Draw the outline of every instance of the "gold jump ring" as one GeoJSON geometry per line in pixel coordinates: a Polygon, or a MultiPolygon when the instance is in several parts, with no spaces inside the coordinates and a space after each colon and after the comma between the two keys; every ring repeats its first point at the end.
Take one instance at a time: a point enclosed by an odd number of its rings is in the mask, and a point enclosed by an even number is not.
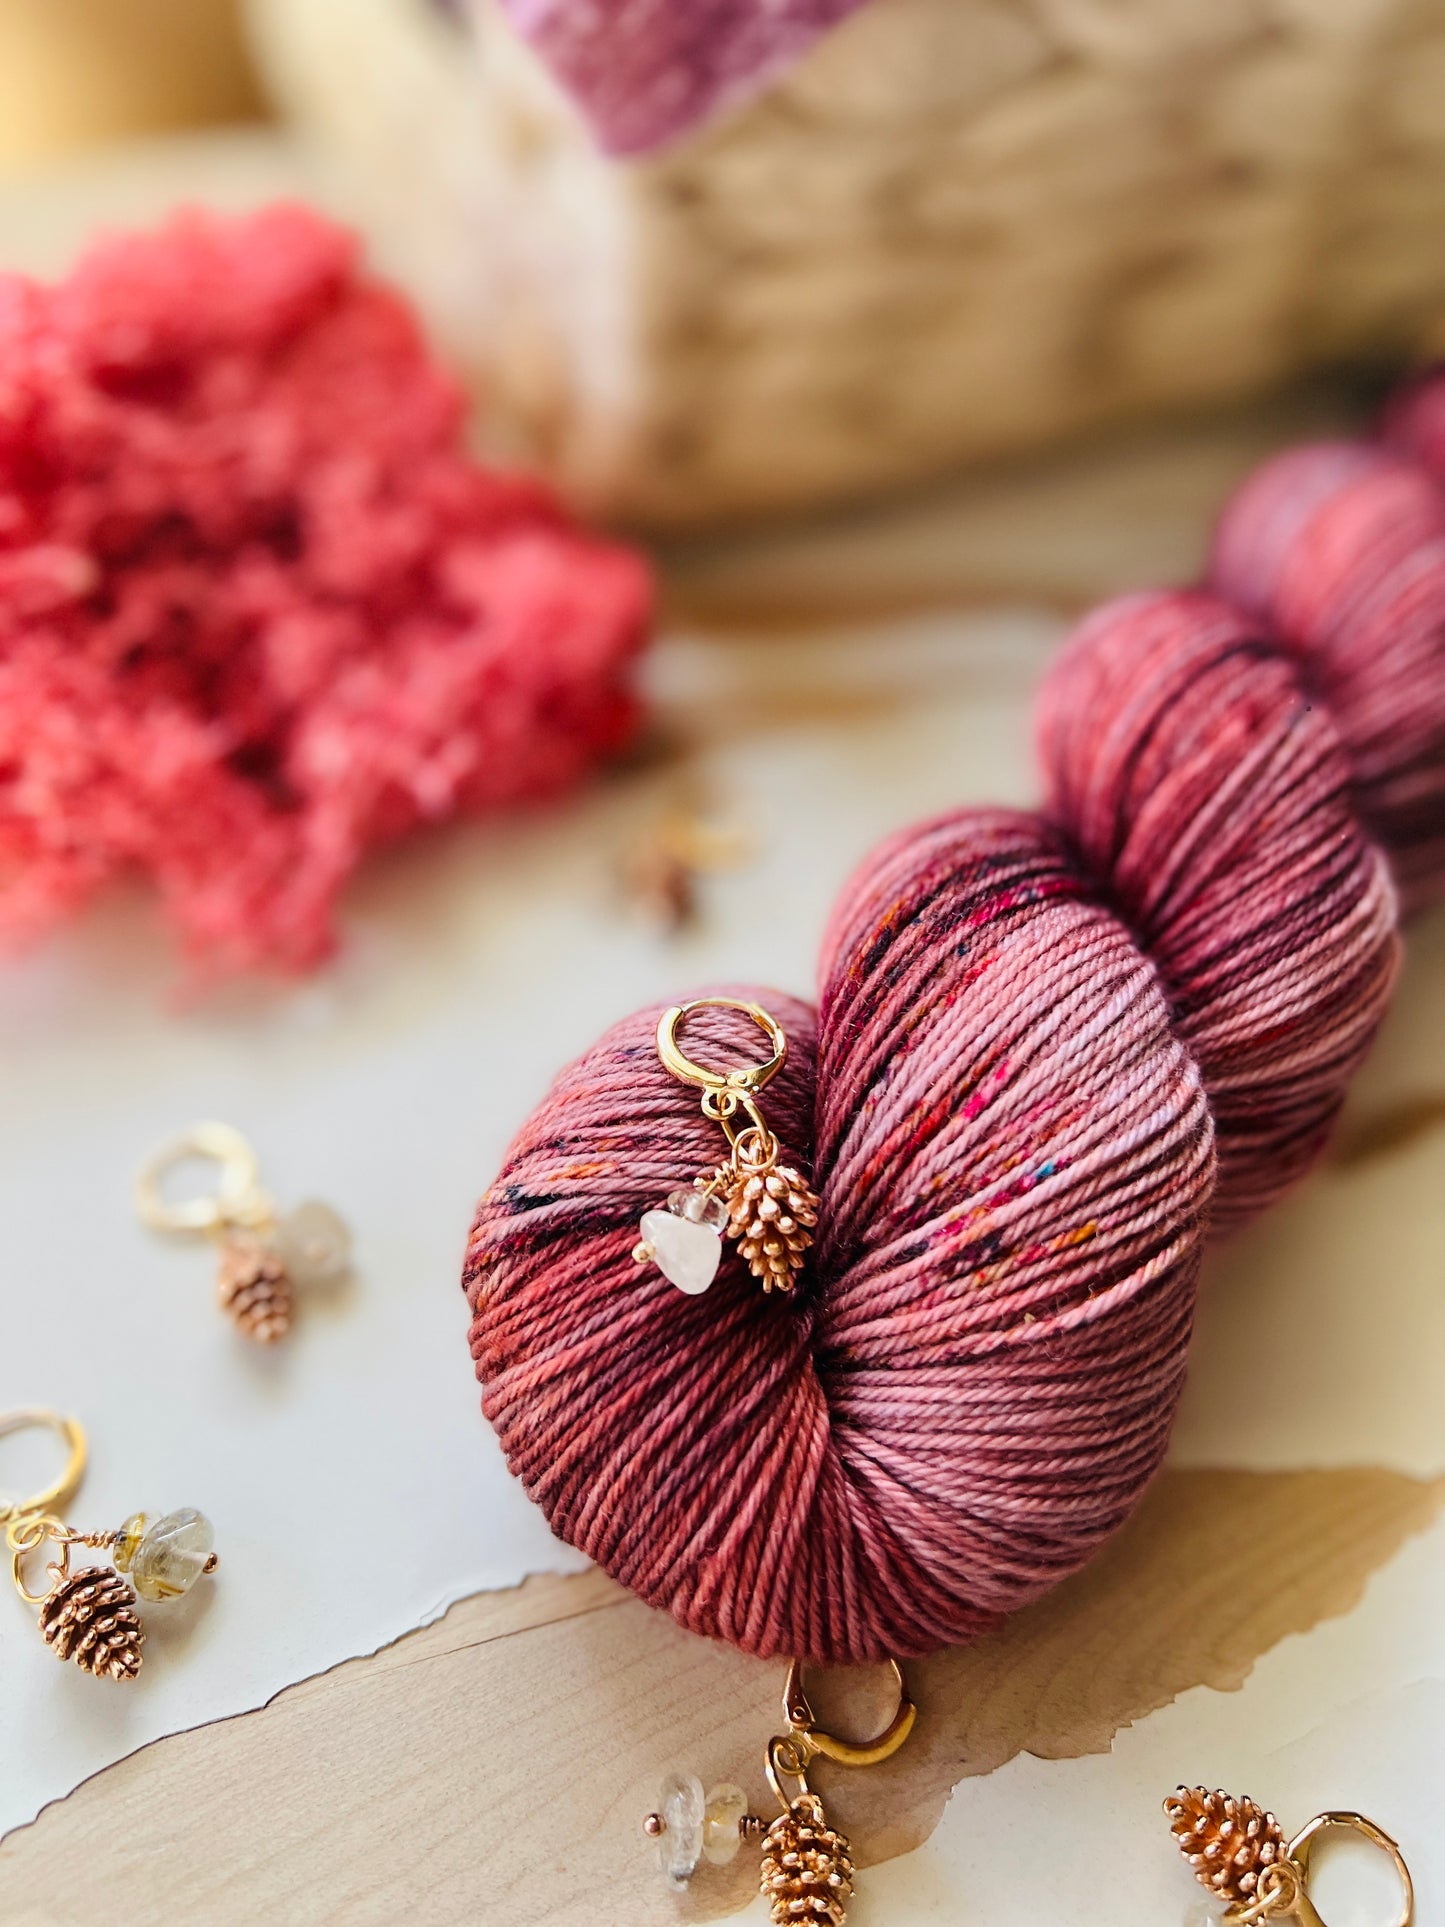
{"type": "Polygon", "coordinates": [[[24,1560],[50,1539],[62,1548],[59,1557],[50,1563],[59,1580],[67,1577],[70,1569],[70,1549],[73,1539],[60,1520],[44,1513],[25,1515],[11,1521],[6,1530],[6,1541],[11,1553],[12,1582],[20,1598],[30,1605],[42,1605],[53,1588],[49,1585],[41,1593],[31,1593],[24,1581],[24,1560]]]}

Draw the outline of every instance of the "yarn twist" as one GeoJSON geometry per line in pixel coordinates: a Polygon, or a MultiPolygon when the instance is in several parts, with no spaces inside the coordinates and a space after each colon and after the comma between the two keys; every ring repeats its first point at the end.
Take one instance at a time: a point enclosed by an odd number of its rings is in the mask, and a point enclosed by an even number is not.
{"type": "MultiPolygon", "coordinates": [[[[1161,1460],[1182,1385],[1205,1234],[1262,1210],[1316,1158],[1387,1003],[1397,963],[1399,907],[1425,904],[1445,876],[1445,375],[1402,395],[1375,442],[1310,447],[1276,458],[1247,481],[1222,516],[1204,588],[1125,598],[1088,618],[1045,681],[1038,728],[1048,794],[1042,815],[969,810],[911,828],[874,850],[841,894],[823,943],[819,1010],[767,989],[741,988],[780,1017],[794,1050],[768,1094],[772,1127],[811,1167],[822,1201],[816,1245],[794,1301],[764,1299],[729,1256],[707,1296],[686,1299],[631,1260],[637,1217],[716,1153],[715,1130],[655,1056],[652,1009],[624,1019],[564,1073],[520,1133],[477,1213],[466,1264],[475,1365],[510,1464],[561,1534],[683,1625],[756,1651],[852,1662],[969,1641],[1076,1569],[1128,1516],[1161,1460]]],[[[697,1055],[747,1052],[746,1024],[718,1012],[698,1016],[697,1055]]]]}

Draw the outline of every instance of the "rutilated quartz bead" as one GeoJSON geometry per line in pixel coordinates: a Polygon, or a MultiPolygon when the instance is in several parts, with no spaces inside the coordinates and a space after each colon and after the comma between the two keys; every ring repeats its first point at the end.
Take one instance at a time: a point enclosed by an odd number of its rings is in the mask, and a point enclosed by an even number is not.
{"type": "Polygon", "coordinates": [[[730,1863],[738,1853],[742,1838],[740,1827],[748,1808],[747,1795],[734,1783],[722,1783],[710,1789],[705,1802],[702,1841],[703,1856],[710,1864],[723,1865],[730,1863]]]}
{"type": "Polygon", "coordinates": [[[129,1570],[138,1595],[151,1602],[182,1596],[213,1563],[214,1531],[210,1521],[195,1508],[182,1508],[146,1527],[130,1558],[129,1570]]]}

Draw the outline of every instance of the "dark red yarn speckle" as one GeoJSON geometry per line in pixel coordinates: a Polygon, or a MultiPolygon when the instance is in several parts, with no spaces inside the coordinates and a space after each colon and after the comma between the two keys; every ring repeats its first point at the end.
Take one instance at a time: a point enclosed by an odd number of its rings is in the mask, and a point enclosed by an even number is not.
{"type": "MultiPolygon", "coordinates": [[[[686,1627],[760,1653],[856,1662],[969,1641],[1079,1568],[1134,1509],[1164,1455],[1184,1377],[1205,1239],[1268,1208],[1317,1158],[1391,997],[1402,914],[1445,896],[1445,373],[1397,402],[1381,438],[1295,450],[1263,466],[1226,507],[1203,587],[1117,599],[1084,621],[1045,679],[1037,715],[1046,804],[1041,814],[963,809],[895,834],[866,857],[837,900],[822,944],[817,1010],[759,985],[731,989],[778,1014],[794,1052],[767,1094],[769,1120],[810,1171],[821,1200],[816,1240],[793,1299],[763,1298],[731,1250],[706,1297],[686,1299],[632,1256],[638,1216],[718,1156],[717,1132],[656,1055],[654,1007],[622,1021],[562,1073],[517,1136],[476,1214],[464,1272],[482,1400],[514,1470],[560,1534],[686,1627]]],[[[704,1062],[739,1062],[751,1027],[731,1012],[698,1016],[704,1062]]]]}
{"type": "Polygon", "coordinates": [[[647,631],[651,585],[636,555],[578,531],[539,484],[483,471],[465,453],[463,396],[428,352],[406,304],[359,272],[352,236],[300,207],[277,207],[239,220],[188,212],[157,233],[104,241],[56,288],[0,276],[0,943],[42,935],[121,872],[149,874],[197,970],[307,969],[332,947],[337,893],[369,849],[423,824],[562,791],[626,737],[635,714],[628,673],[647,631]]]}

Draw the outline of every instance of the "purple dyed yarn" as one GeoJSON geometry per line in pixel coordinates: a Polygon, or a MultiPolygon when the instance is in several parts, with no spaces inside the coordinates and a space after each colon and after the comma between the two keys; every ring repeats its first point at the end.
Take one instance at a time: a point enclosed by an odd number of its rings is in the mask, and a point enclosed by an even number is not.
{"type": "Polygon", "coordinates": [[[862,0],[502,0],[506,12],[582,109],[602,149],[614,155],[636,154],[662,144],[723,109],[741,103],[808,48],[816,38],[857,8],[862,0]]]}

